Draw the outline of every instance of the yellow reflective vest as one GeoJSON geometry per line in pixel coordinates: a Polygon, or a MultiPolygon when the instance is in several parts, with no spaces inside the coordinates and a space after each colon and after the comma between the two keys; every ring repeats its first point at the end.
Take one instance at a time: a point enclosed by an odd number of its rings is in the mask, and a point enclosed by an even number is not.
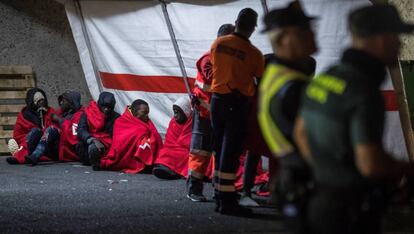
{"type": "Polygon", "coordinates": [[[293,70],[283,65],[270,63],[267,67],[263,78],[259,86],[259,105],[258,114],[259,124],[264,138],[274,156],[281,157],[293,152],[295,149],[293,145],[286,138],[272,118],[270,112],[270,104],[272,99],[281,89],[287,82],[294,80],[307,80],[307,76],[299,71],[293,70]]]}

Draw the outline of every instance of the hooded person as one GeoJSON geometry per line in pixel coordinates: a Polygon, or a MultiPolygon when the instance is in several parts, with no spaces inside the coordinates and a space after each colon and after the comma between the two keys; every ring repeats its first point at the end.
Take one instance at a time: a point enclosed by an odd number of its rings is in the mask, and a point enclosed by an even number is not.
{"type": "Polygon", "coordinates": [[[83,109],[81,105],[81,97],[79,92],[73,91],[67,91],[58,97],[58,101],[60,108],[56,115],[54,112],[51,116],[51,120],[55,123],[55,126],[51,126],[47,128],[35,150],[30,155],[26,156],[26,160],[33,165],[36,165],[39,160],[40,156],[44,154],[57,146],[58,146],[58,160],[66,162],[71,161],[81,161],[75,149],[78,143],[77,130],[78,123],[83,112],[83,109]]]}
{"type": "MultiPolygon", "coordinates": [[[[33,152],[40,140],[44,132],[52,123],[51,118],[51,114],[55,112],[53,108],[48,106],[48,102],[47,97],[44,91],[38,88],[32,88],[26,92],[26,106],[19,112],[13,132],[13,136],[8,145],[12,156],[5,159],[10,164],[21,164],[25,163],[25,157],[33,152]]],[[[43,156],[42,160],[47,160],[47,158],[43,156]]]]}
{"type": "Polygon", "coordinates": [[[115,122],[113,129],[113,133],[112,144],[108,152],[100,161],[100,168],[107,170],[121,171],[132,174],[140,172],[146,169],[151,169],[163,145],[161,137],[148,115],[150,110],[147,102],[138,98],[131,105],[126,108],[124,112],[115,122]]]}
{"type": "Polygon", "coordinates": [[[79,146],[77,150],[83,164],[92,166],[94,170],[98,170],[100,158],[108,151],[112,142],[113,128],[115,120],[121,115],[113,110],[116,103],[114,95],[109,92],[103,92],[99,95],[98,102],[92,101],[89,103],[81,117],[78,126],[78,132],[79,146]]]}
{"type": "Polygon", "coordinates": [[[187,177],[188,173],[188,157],[190,146],[192,127],[192,116],[191,103],[189,98],[186,96],[178,99],[173,105],[174,117],[170,120],[165,139],[164,144],[157,159],[153,170],[153,174],[160,179],[177,179],[187,177]]]}

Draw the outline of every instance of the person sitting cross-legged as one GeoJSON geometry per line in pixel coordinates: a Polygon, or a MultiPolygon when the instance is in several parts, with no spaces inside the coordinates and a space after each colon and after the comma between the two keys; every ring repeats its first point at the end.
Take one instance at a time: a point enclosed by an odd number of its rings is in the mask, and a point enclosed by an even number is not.
{"type": "Polygon", "coordinates": [[[190,145],[192,128],[192,116],[191,103],[189,97],[181,97],[173,105],[174,116],[171,120],[169,124],[165,138],[164,145],[160,152],[159,156],[156,161],[153,171],[153,174],[160,179],[177,179],[187,177],[188,173],[188,157],[190,145]]]}
{"type": "Polygon", "coordinates": [[[112,144],[107,155],[101,158],[100,163],[100,169],[109,170],[121,171],[132,174],[151,169],[163,145],[161,137],[148,115],[150,110],[148,103],[140,99],[136,99],[131,105],[126,108],[124,112],[115,122],[113,129],[113,133],[112,144]]]}

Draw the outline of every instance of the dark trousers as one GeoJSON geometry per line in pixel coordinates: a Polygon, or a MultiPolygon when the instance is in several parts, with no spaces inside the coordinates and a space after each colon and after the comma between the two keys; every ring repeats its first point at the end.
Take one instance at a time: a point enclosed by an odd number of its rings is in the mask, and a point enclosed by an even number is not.
{"type": "Polygon", "coordinates": [[[307,220],[309,231],[308,233],[326,234],[330,233],[343,234],[377,234],[382,233],[381,228],[381,222],[384,206],[384,199],[354,191],[346,190],[335,190],[322,188],[318,188],[314,193],[309,202],[307,220]]]}
{"type": "Polygon", "coordinates": [[[57,129],[53,127],[48,127],[42,134],[41,130],[36,128],[31,131],[27,136],[27,143],[29,150],[29,154],[39,159],[41,156],[45,155],[55,160],[59,159],[58,158],[58,153],[59,141],[60,135],[57,129]],[[41,136],[39,140],[39,135],[41,136]]]}
{"type": "Polygon", "coordinates": [[[26,142],[29,153],[29,155],[32,154],[39,142],[40,141],[43,134],[42,130],[39,128],[33,128],[26,136],[26,142]]]}
{"type": "Polygon", "coordinates": [[[261,158],[261,155],[255,154],[248,152],[245,163],[244,167],[243,184],[243,191],[247,196],[251,196],[251,192],[253,187],[254,187],[255,179],[259,162],[261,158]]]}
{"type": "Polygon", "coordinates": [[[207,118],[200,116],[200,113],[198,109],[194,108],[193,113],[192,131],[192,135],[190,147],[190,151],[193,150],[201,150],[207,152],[212,152],[213,140],[211,122],[211,120],[207,118]]]}
{"type": "MultiPolygon", "coordinates": [[[[97,147],[93,143],[89,145],[82,141],[78,141],[80,142],[76,145],[75,146],[76,151],[80,158],[81,163],[84,165],[99,164],[99,162],[96,162],[92,159],[99,159],[103,156],[105,152],[103,152],[99,151],[97,147]]],[[[107,148],[105,151],[108,150],[107,148]]]]}
{"type": "Polygon", "coordinates": [[[246,131],[248,103],[247,101],[247,97],[239,94],[221,94],[213,93],[211,101],[211,118],[213,131],[215,139],[214,143],[215,155],[215,170],[216,176],[215,180],[216,198],[219,200],[232,202],[236,201],[236,191],[231,188],[234,187],[235,177],[239,164],[239,158],[243,148],[243,143],[246,131]],[[219,176],[225,174],[227,176],[219,176]]]}
{"type": "Polygon", "coordinates": [[[304,161],[303,162],[298,154],[291,154],[279,159],[280,165],[275,182],[273,198],[276,199],[275,203],[282,213],[285,226],[288,229],[289,233],[302,234],[308,233],[306,222],[306,211],[308,203],[310,191],[311,175],[310,170],[304,161]]]}

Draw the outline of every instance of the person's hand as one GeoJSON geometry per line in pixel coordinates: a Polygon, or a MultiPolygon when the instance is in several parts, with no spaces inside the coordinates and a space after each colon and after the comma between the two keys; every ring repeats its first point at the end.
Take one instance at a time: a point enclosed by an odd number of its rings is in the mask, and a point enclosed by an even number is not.
{"type": "Polygon", "coordinates": [[[198,106],[200,105],[200,101],[199,100],[194,94],[190,94],[191,106],[193,107],[198,106]]]}
{"type": "Polygon", "coordinates": [[[47,112],[47,108],[42,106],[38,108],[37,111],[38,112],[45,112],[46,113],[47,112]]]}
{"type": "Polygon", "coordinates": [[[62,118],[58,116],[58,115],[54,113],[52,114],[51,115],[51,120],[56,123],[58,123],[61,119],[62,118]]]}
{"type": "Polygon", "coordinates": [[[95,146],[98,150],[98,151],[102,152],[105,151],[105,147],[100,141],[95,138],[91,138],[89,139],[88,139],[87,143],[90,144],[94,144],[95,146]]]}

